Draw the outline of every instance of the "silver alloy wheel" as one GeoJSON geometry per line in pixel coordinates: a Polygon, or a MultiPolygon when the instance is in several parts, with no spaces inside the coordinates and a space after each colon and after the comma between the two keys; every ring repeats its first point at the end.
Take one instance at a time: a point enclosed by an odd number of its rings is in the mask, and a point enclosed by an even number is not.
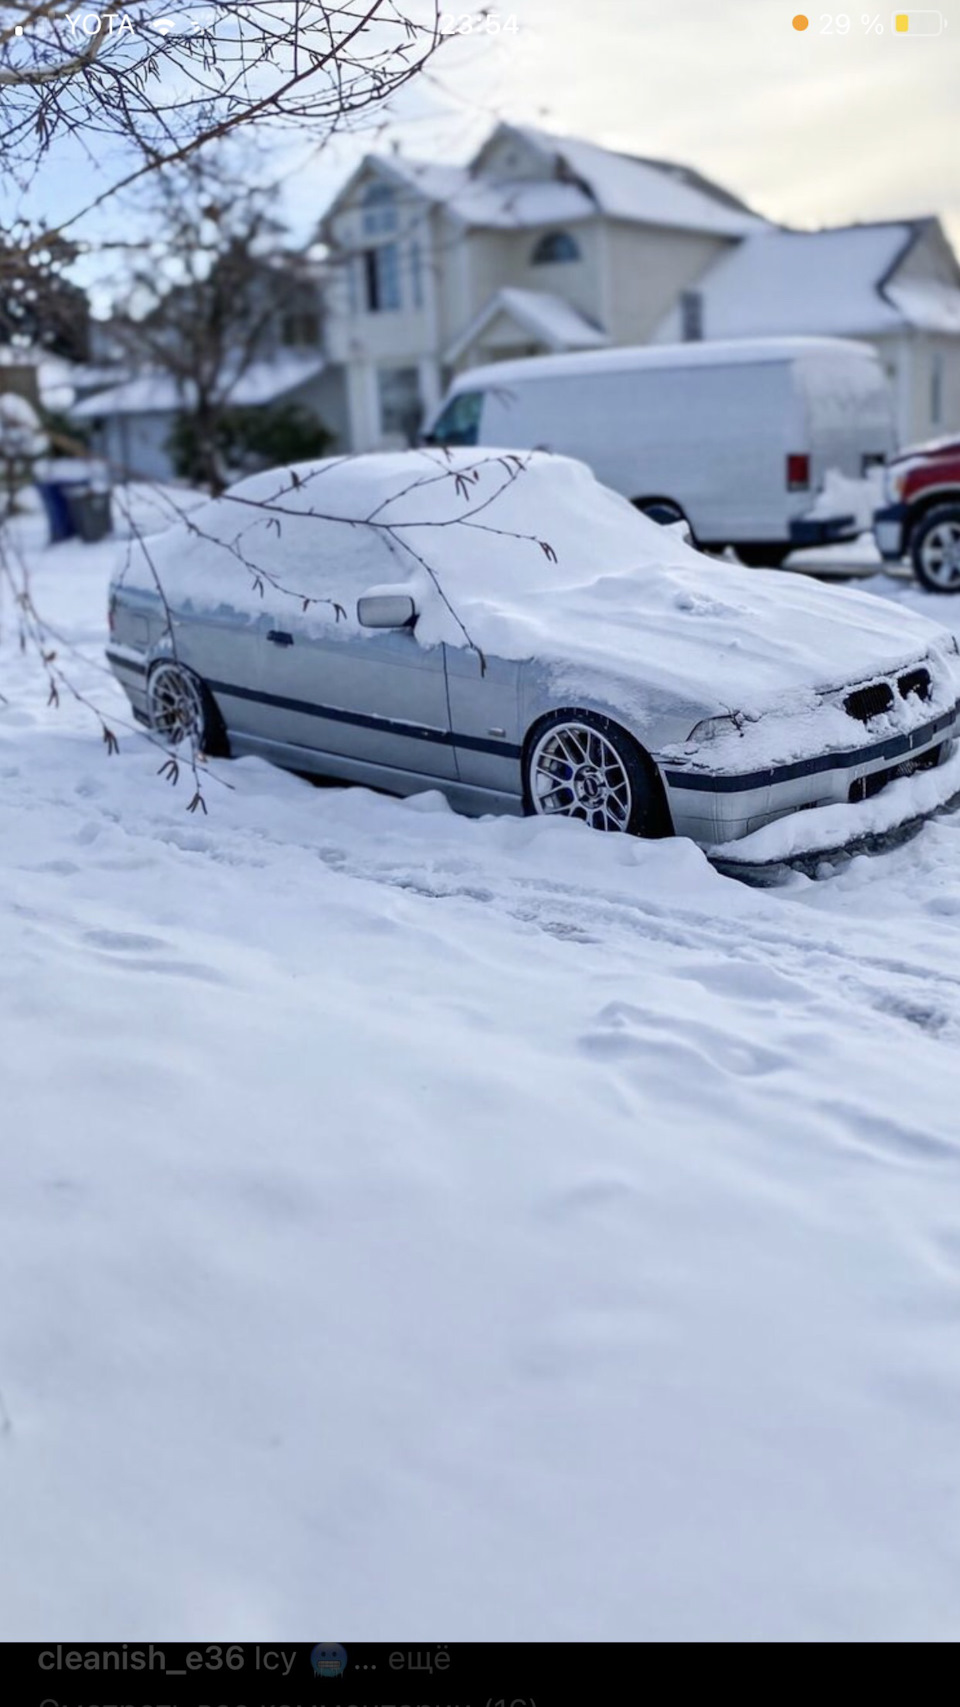
{"type": "Polygon", "coordinates": [[[923,539],[920,552],[923,569],[929,580],[944,589],[960,588],[960,520],[945,519],[930,529],[923,539]]]}
{"type": "Polygon", "coordinates": [[[621,757],[612,743],[597,730],[585,724],[572,722],[552,726],[541,735],[532,752],[529,767],[530,797],[534,812],[540,815],[559,815],[581,819],[593,828],[608,831],[625,831],[630,823],[633,804],[631,785],[621,757]]]}
{"type": "Polygon", "coordinates": [[[157,665],[150,675],[148,686],[149,715],[152,729],[174,746],[188,738],[199,745],[202,741],[205,723],[204,707],[199,685],[190,673],[173,661],[164,661],[157,665]]]}

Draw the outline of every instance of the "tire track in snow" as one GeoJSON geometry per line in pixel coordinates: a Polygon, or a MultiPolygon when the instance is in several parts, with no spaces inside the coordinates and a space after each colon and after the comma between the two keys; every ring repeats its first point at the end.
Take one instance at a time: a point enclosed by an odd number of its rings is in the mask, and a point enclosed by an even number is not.
{"type": "MultiPolygon", "coordinates": [[[[287,799],[300,823],[278,833],[260,820],[237,824],[226,812],[205,823],[174,824],[167,813],[124,814],[112,790],[79,776],[71,799],[60,774],[46,800],[34,777],[21,777],[22,808],[67,810],[80,823],[72,842],[86,863],[122,869],[127,857],[96,860],[95,853],[102,832],[136,845],[141,862],[143,845],[220,867],[268,872],[273,864],[301,865],[305,879],[318,860],[332,876],[398,889],[427,900],[489,907],[503,916],[576,947],[605,946],[621,951],[627,942],[660,944],[684,956],[716,956],[717,965],[703,968],[703,979],[715,988],[739,965],[754,978],[762,968],[802,987],[807,1001],[850,999],[899,1026],[908,1025],[936,1039],[960,1034],[960,976],[920,960],[865,951],[855,939],[844,943],[831,914],[827,935],[819,934],[828,921],[789,891],[752,891],[716,876],[717,894],[733,903],[729,914],[598,886],[604,882],[588,871],[579,882],[504,870],[501,860],[483,860],[483,846],[463,847],[473,825],[465,819],[453,819],[461,845],[451,849],[447,819],[437,815],[437,845],[425,844],[427,857],[415,862],[408,854],[383,855],[383,828],[350,825],[353,847],[330,837],[329,811],[318,813],[317,840],[302,836],[303,800],[287,799]],[[774,907],[784,912],[783,926],[769,918],[774,907]],[[363,843],[376,842],[378,851],[365,855],[363,843]],[[790,929],[788,909],[803,929],[790,929]]],[[[404,842],[412,839],[408,808],[396,805],[396,828],[404,842]]],[[[852,938],[872,931],[872,921],[856,917],[846,927],[852,938]]],[[[263,811],[263,798],[242,803],[263,811]]]]}

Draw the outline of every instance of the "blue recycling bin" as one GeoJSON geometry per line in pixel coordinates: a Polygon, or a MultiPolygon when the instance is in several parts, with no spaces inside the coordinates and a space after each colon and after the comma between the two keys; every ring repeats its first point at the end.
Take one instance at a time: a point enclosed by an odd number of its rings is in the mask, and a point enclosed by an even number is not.
{"type": "Polygon", "coordinates": [[[78,536],[81,532],[78,521],[82,513],[76,501],[92,491],[93,466],[77,458],[48,459],[35,469],[34,483],[39,493],[48,522],[50,544],[57,543],[78,536]]]}

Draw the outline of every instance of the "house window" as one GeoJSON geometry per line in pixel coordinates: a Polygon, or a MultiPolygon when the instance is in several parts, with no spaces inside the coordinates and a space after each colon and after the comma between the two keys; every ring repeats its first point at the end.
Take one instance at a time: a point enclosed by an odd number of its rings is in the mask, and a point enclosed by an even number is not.
{"type": "Polygon", "coordinates": [[[680,296],[681,337],[683,341],[699,341],[703,339],[703,297],[700,291],[683,291],[680,296]]]}
{"type": "Polygon", "coordinates": [[[374,236],[386,234],[395,230],[397,225],[396,196],[392,186],[382,182],[372,182],[365,190],[362,197],[362,228],[365,236],[374,236]]]}
{"type": "Polygon", "coordinates": [[[378,370],[378,385],[381,435],[386,438],[402,437],[408,444],[414,444],[419,430],[423,413],[418,371],[417,367],[383,367],[378,370]]]}
{"type": "Polygon", "coordinates": [[[943,421],[944,359],[941,352],[935,352],[931,359],[930,418],[932,425],[941,425],[943,421]]]}
{"type": "Polygon", "coordinates": [[[548,232],[540,237],[535,244],[531,257],[531,264],[535,265],[578,261],[581,257],[581,252],[578,244],[571,234],[564,231],[548,232]]]}
{"type": "Polygon", "coordinates": [[[284,346],[297,348],[314,347],[319,344],[320,338],[319,316],[315,310],[307,308],[292,310],[283,315],[281,325],[281,340],[284,346]]]}
{"type": "Polygon", "coordinates": [[[410,242],[409,255],[413,306],[417,309],[421,309],[423,304],[422,253],[419,241],[415,238],[410,242]]]}
{"type": "Polygon", "coordinates": [[[393,241],[378,247],[365,250],[362,257],[364,288],[364,306],[368,312],[396,310],[401,307],[400,274],[398,245],[393,241]]]}

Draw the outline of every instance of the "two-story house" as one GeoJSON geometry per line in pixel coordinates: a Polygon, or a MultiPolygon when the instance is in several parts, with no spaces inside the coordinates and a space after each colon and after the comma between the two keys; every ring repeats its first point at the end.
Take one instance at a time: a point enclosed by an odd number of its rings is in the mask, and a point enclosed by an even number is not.
{"type": "Polygon", "coordinates": [[[326,354],[345,371],[350,444],[355,451],[405,443],[439,400],[451,373],[484,360],[646,342],[678,301],[689,316],[686,335],[697,335],[698,284],[715,262],[749,235],[767,230],[767,223],[724,190],[684,166],[619,154],[589,143],[521,126],[500,124],[465,168],[415,162],[398,154],[366,157],[337,195],[319,232],[328,249],[326,354]]]}

